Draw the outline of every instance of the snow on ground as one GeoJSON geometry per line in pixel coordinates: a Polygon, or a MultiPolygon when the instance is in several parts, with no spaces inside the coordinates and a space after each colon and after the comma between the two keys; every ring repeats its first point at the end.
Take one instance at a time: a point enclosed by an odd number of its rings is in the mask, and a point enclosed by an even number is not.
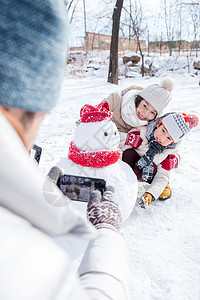
{"type": "MultiPolygon", "coordinates": [[[[178,169],[174,170],[172,174],[170,184],[173,194],[172,198],[164,202],[159,201],[152,204],[148,210],[141,209],[137,204],[130,217],[123,225],[121,231],[129,247],[131,258],[131,283],[130,300],[200,300],[200,198],[199,193],[200,171],[200,125],[189,134],[185,137],[180,151],[181,157],[181,162],[178,169]]],[[[158,77],[148,77],[122,78],[117,86],[106,83],[107,72],[102,76],[95,76],[89,73],[86,77],[65,78],[59,102],[52,112],[46,117],[40,130],[36,141],[43,149],[40,167],[45,174],[62,157],[66,156],[69,144],[72,139],[76,121],[79,117],[80,108],[87,103],[94,105],[100,102],[113,91],[118,91],[132,84],[138,84],[144,86],[159,82],[164,75],[169,75],[176,80],[176,87],[173,98],[166,111],[182,111],[186,113],[196,113],[200,118],[200,89],[198,76],[186,73],[187,69],[183,68],[173,73],[166,70],[159,73],[158,77]]],[[[75,267],[81,259],[81,252],[85,246],[84,242],[72,239],[65,243],[75,267]],[[76,251],[74,251],[73,245],[75,245],[76,251]]]]}

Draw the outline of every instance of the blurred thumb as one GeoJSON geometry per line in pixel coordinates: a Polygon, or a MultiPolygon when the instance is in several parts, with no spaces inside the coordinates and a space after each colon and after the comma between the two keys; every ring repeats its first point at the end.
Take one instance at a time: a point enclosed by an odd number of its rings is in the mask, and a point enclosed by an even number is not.
{"type": "Polygon", "coordinates": [[[101,199],[101,192],[99,190],[95,190],[91,192],[90,198],[88,202],[88,206],[89,208],[92,204],[96,203],[100,203],[101,199]]]}
{"type": "Polygon", "coordinates": [[[52,167],[47,175],[56,183],[57,183],[59,177],[64,174],[63,169],[62,171],[59,167],[55,166],[53,167],[52,167]]]}
{"type": "Polygon", "coordinates": [[[114,194],[114,190],[113,186],[107,186],[105,192],[103,193],[103,197],[102,201],[111,201],[112,203],[114,194]]]}

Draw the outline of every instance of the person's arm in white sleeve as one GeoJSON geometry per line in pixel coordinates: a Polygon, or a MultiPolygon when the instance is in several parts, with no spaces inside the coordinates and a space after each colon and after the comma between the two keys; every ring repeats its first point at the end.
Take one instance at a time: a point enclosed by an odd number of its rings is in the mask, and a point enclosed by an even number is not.
{"type": "Polygon", "coordinates": [[[103,195],[103,199],[100,203],[98,197],[101,198],[98,194],[94,202],[88,204],[88,220],[97,228],[97,236],[92,240],[90,242],[80,265],[79,270],[80,278],[82,286],[85,288],[92,299],[101,300],[107,299],[112,300],[124,300],[128,299],[128,295],[130,275],[130,263],[128,251],[125,242],[122,237],[118,232],[120,228],[121,220],[121,215],[118,206],[112,199],[113,194],[109,190],[110,186],[108,189],[103,195]]]}
{"type": "Polygon", "coordinates": [[[88,247],[80,265],[79,270],[80,278],[82,286],[87,290],[92,300],[93,299],[103,300],[105,299],[120,300],[124,300],[128,299],[128,295],[130,275],[130,264],[128,251],[125,243],[123,239],[120,234],[116,233],[111,230],[107,229],[100,229],[97,237],[89,243],[88,247]]]}

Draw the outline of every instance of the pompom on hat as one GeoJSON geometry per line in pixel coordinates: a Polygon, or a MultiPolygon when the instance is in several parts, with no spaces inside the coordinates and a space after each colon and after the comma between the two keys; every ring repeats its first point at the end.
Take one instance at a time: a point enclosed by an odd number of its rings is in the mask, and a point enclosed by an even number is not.
{"type": "Polygon", "coordinates": [[[0,0],[0,7],[1,14],[0,23],[0,84],[0,105],[7,108],[18,108],[30,111],[49,111],[56,103],[58,99],[61,87],[66,61],[68,34],[67,16],[63,0],[47,0],[43,1],[39,0],[28,0],[24,1],[20,0],[0,0]]]}
{"type": "Polygon", "coordinates": [[[94,106],[87,104],[82,107],[80,113],[80,122],[85,123],[94,122],[98,122],[108,119],[112,120],[113,114],[110,110],[109,105],[107,101],[102,101],[98,106],[94,106]]]}
{"type": "Polygon", "coordinates": [[[170,101],[172,97],[171,94],[172,90],[174,89],[175,83],[170,77],[164,77],[159,86],[159,84],[154,84],[147,87],[141,90],[138,94],[140,96],[152,105],[159,115],[161,114],[170,101]]]}
{"type": "Polygon", "coordinates": [[[179,140],[181,138],[190,131],[190,130],[198,125],[199,121],[198,117],[196,115],[190,114],[186,115],[185,113],[170,113],[168,114],[162,118],[162,122],[165,127],[175,143],[177,143],[179,140]]]}

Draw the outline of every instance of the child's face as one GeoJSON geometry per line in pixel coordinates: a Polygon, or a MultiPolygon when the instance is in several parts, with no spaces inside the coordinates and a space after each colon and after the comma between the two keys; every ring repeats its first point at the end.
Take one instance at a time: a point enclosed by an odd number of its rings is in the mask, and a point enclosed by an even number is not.
{"type": "Polygon", "coordinates": [[[143,121],[148,121],[152,120],[156,117],[157,113],[157,112],[154,108],[150,103],[143,99],[142,99],[137,108],[136,109],[136,113],[138,118],[143,121]]]}
{"type": "Polygon", "coordinates": [[[158,143],[162,145],[163,146],[167,146],[173,143],[173,140],[164,126],[160,121],[157,127],[154,132],[154,137],[158,143]]]}

